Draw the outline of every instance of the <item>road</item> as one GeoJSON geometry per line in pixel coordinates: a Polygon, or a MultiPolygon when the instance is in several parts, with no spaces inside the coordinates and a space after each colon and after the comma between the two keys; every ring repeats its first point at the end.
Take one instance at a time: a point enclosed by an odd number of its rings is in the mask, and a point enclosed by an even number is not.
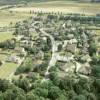
{"type": "Polygon", "coordinates": [[[54,66],[55,66],[57,59],[57,57],[58,53],[56,52],[57,48],[57,46],[56,42],[53,37],[53,36],[47,33],[42,29],[44,28],[40,29],[40,32],[46,36],[48,36],[50,38],[52,46],[52,56],[47,68],[46,72],[45,73],[45,79],[44,77],[43,82],[44,80],[48,80],[47,76],[49,75],[49,69],[54,66]]]}

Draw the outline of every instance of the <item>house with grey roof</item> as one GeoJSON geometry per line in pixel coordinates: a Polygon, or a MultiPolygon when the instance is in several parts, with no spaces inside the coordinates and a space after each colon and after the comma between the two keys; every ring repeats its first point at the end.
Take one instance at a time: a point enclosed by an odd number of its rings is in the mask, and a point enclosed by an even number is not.
{"type": "Polygon", "coordinates": [[[75,53],[77,50],[77,44],[68,44],[66,47],[66,51],[68,52],[75,53]]]}

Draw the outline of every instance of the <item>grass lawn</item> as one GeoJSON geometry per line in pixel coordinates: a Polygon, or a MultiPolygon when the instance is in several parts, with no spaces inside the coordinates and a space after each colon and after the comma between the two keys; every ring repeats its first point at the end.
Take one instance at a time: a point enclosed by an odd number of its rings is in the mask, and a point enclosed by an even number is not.
{"type": "MultiPolygon", "coordinates": [[[[0,59],[1,61],[4,61],[4,64],[3,64],[0,66],[0,78],[5,79],[9,78],[9,77],[12,73],[15,72],[16,69],[20,65],[17,64],[12,62],[6,62],[6,60],[9,55],[7,51],[4,52],[3,51],[0,51],[0,59]],[[6,53],[7,53],[7,54],[6,53]],[[8,54],[8,55],[7,54],[8,54]]],[[[13,54],[10,52],[11,54],[13,54]]]]}
{"type": "Polygon", "coordinates": [[[12,32],[0,32],[0,42],[2,42],[8,39],[10,39],[14,37],[12,34],[12,32]]]}
{"type": "Polygon", "coordinates": [[[7,79],[16,69],[18,65],[14,63],[7,63],[3,64],[0,68],[0,78],[3,79],[7,79]]]}
{"type": "Polygon", "coordinates": [[[3,54],[0,54],[0,60],[4,61],[5,60],[7,56],[3,54]]]}

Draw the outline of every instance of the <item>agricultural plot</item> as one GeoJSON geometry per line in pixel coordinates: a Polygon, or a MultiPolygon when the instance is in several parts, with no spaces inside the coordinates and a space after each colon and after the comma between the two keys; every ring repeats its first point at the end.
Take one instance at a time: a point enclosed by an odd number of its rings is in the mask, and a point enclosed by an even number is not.
{"type": "Polygon", "coordinates": [[[7,11],[3,10],[1,11],[0,12],[0,27],[10,26],[14,26],[16,22],[25,20],[26,19],[27,19],[32,16],[31,14],[27,13],[11,12],[10,12],[6,10],[7,11]]]}
{"type": "Polygon", "coordinates": [[[0,32],[0,42],[2,42],[6,40],[10,39],[14,37],[12,33],[13,32],[0,32]]]}
{"type": "Polygon", "coordinates": [[[61,12],[66,14],[67,13],[75,13],[86,14],[90,15],[91,13],[93,15],[99,13],[100,9],[100,4],[85,3],[77,3],[71,2],[69,3],[65,1],[60,1],[62,2],[55,1],[57,2],[47,2],[43,3],[45,2],[41,3],[35,3],[31,4],[27,7],[13,8],[9,9],[10,11],[25,12],[35,11],[36,12],[42,12],[40,11],[48,13],[49,12],[53,12],[58,13],[56,12],[61,12]]]}

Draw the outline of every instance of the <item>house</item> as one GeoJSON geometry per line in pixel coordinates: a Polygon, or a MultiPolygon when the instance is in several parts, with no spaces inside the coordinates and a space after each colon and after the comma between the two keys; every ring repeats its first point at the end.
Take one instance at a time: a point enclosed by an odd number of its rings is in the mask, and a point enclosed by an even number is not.
{"type": "Polygon", "coordinates": [[[86,63],[82,65],[81,66],[78,70],[78,73],[86,75],[89,75],[91,72],[91,68],[88,63],[86,63]]]}
{"type": "Polygon", "coordinates": [[[28,40],[24,40],[20,41],[20,46],[23,46],[28,45],[28,40]]]}
{"type": "Polygon", "coordinates": [[[8,57],[6,61],[9,62],[11,62],[19,64],[21,63],[21,61],[20,57],[14,55],[10,55],[12,56],[8,57]]]}
{"type": "Polygon", "coordinates": [[[82,54],[88,54],[88,48],[87,47],[83,47],[81,51],[82,54]]]}
{"type": "Polygon", "coordinates": [[[20,46],[25,47],[25,46],[29,46],[32,47],[33,45],[33,41],[27,40],[24,40],[20,41],[20,46]]]}
{"type": "Polygon", "coordinates": [[[24,48],[22,47],[17,47],[15,48],[15,52],[16,52],[25,56],[26,56],[26,52],[24,48]]]}
{"type": "Polygon", "coordinates": [[[80,58],[81,61],[84,62],[90,62],[92,60],[90,56],[87,54],[85,55],[84,55],[81,57],[80,58]]]}
{"type": "Polygon", "coordinates": [[[69,40],[74,38],[74,34],[68,34],[67,36],[67,40],[68,38],[69,40]]]}
{"type": "Polygon", "coordinates": [[[25,36],[23,35],[18,35],[14,38],[18,41],[19,41],[25,36]]]}
{"type": "Polygon", "coordinates": [[[64,29],[66,26],[65,22],[62,26],[64,29]]]}
{"type": "Polygon", "coordinates": [[[55,36],[59,36],[59,34],[60,33],[56,32],[52,34],[55,36]]]}
{"type": "Polygon", "coordinates": [[[68,45],[66,44],[76,44],[77,42],[77,40],[76,39],[72,39],[70,40],[65,40],[63,44],[63,48],[64,48],[68,45]]]}
{"type": "Polygon", "coordinates": [[[72,25],[72,21],[70,20],[68,20],[66,24],[66,27],[71,27],[72,25]]]}
{"type": "Polygon", "coordinates": [[[68,44],[66,48],[67,51],[73,53],[75,53],[77,50],[76,46],[77,48],[77,44],[68,44]]]}
{"type": "Polygon", "coordinates": [[[39,51],[36,56],[37,59],[44,59],[44,52],[43,51],[39,51]]]}
{"type": "Polygon", "coordinates": [[[59,66],[60,70],[64,71],[65,72],[69,72],[67,73],[72,72],[73,73],[75,69],[75,65],[73,63],[69,62],[68,61],[65,65],[61,66],[59,66]]]}
{"type": "Polygon", "coordinates": [[[74,57],[75,56],[70,53],[68,52],[64,55],[61,54],[56,56],[58,61],[68,62],[72,60],[73,60],[74,57]]]}
{"type": "Polygon", "coordinates": [[[76,29],[77,28],[73,27],[71,29],[72,32],[76,31],[76,29]]]}
{"type": "Polygon", "coordinates": [[[84,43],[87,42],[88,38],[86,34],[83,32],[81,36],[82,39],[84,43]]]}

